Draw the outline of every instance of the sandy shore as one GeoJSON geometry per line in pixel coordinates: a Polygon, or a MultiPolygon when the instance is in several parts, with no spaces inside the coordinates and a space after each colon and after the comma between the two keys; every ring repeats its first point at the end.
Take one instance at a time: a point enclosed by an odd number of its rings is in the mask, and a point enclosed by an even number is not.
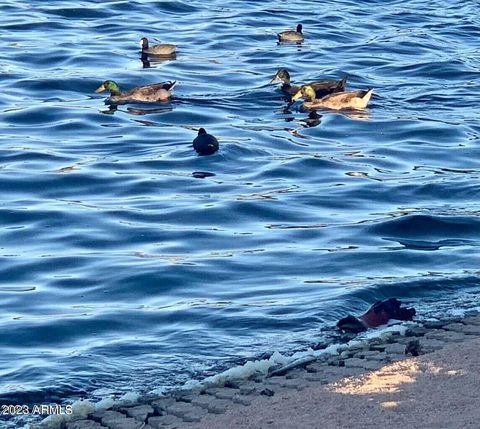
{"type": "Polygon", "coordinates": [[[230,408],[222,415],[208,415],[199,423],[185,425],[180,427],[204,429],[256,429],[279,428],[289,429],[310,428],[328,429],[377,427],[390,429],[413,428],[451,429],[458,428],[479,428],[480,422],[480,337],[460,343],[452,343],[438,351],[385,365],[378,370],[347,378],[323,385],[309,386],[299,391],[280,387],[272,397],[260,396],[249,406],[236,405],[230,408]]]}
{"type": "Polygon", "coordinates": [[[118,403],[111,400],[105,408],[88,402],[77,405],[77,411],[66,421],[62,419],[48,419],[40,426],[66,429],[264,429],[275,428],[289,429],[316,428],[320,429],[369,428],[373,426],[391,429],[416,428],[448,429],[480,427],[480,315],[476,313],[462,319],[425,322],[402,330],[404,334],[391,332],[372,338],[345,345],[336,355],[324,354],[276,376],[266,377],[264,372],[253,372],[249,379],[230,380],[227,386],[204,385],[192,390],[176,390],[167,396],[139,398],[133,403],[118,403]],[[412,352],[420,356],[405,355],[412,352]]]}

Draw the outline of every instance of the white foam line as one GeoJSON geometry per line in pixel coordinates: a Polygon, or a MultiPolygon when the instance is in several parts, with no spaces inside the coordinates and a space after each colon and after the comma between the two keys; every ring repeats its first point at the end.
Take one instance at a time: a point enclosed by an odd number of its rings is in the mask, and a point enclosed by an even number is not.
{"type": "MultiPolygon", "coordinates": [[[[290,367],[294,367],[311,360],[327,355],[336,355],[347,349],[365,345],[370,340],[374,338],[380,338],[384,340],[396,332],[404,335],[408,327],[417,323],[400,324],[396,323],[358,335],[355,339],[343,344],[332,344],[321,350],[314,350],[310,348],[304,351],[299,351],[287,357],[276,350],[269,359],[265,359],[249,361],[242,365],[231,368],[216,375],[208,377],[201,381],[189,381],[181,388],[187,390],[208,386],[223,386],[227,381],[232,380],[238,381],[245,380],[254,375],[260,375],[267,376],[270,369],[280,365],[280,370],[290,367]]],[[[40,423],[40,428],[59,429],[67,422],[84,418],[89,414],[98,411],[110,409],[115,405],[124,404],[137,404],[140,395],[134,392],[130,392],[115,400],[111,398],[106,398],[96,403],[85,400],[79,400],[72,403],[72,415],[53,415],[46,418],[40,423]]]]}

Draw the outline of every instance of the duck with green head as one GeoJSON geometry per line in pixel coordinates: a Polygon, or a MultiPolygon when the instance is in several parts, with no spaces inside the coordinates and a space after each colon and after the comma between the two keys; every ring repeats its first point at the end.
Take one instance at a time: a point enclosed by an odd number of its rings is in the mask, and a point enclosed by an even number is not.
{"type": "Polygon", "coordinates": [[[315,91],[309,84],[301,87],[299,91],[291,97],[293,101],[303,97],[305,100],[302,106],[308,110],[319,108],[323,108],[335,110],[341,110],[345,109],[356,110],[362,110],[366,108],[374,90],[372,89],[348,92],[339,92],[330,94],[320,99],[317,99],[315,91]]]}
{"type": "Polygon", "coordinates": [[[116,104],[114,105],[130,103],[153,103],[166,101],[170,98],[172,91],[176,84],[176,81],[171,82],[158,83],[144,86],[136,87],[125,92],[121,92],[116,82],[110,80],[106,80],[95,90],[96,94],[107,90],[110,91],[110,96],[105,100],[105,104],[116,104]]]}
{"type": "MultiPolygon", "coordinates": [[[[338,81],[334,80],[319,80],[306,84],[310,86],[316,91],[316,97],[320,98],[331,93],[345,91],[347,77],[346,75],[343,79],[338,81]]],[[[277,72],[270,82],[273,83],[282,82],[281,91],[286,94],[291,96],[295,94],[300,90],[301,86],[296,86],[291,84],[291,78],[289,73],[286,69],[282,68],[277,71],[277,72]]]]}

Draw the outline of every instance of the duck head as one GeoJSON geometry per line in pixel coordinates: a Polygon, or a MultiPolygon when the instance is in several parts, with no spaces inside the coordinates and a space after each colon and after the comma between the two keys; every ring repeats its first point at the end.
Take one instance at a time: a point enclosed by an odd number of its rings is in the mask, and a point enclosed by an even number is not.
{"type": "Polygon", "coordinates": [[[205,134],[207,134],[206,130],[204,128],[200,128],[198,132],[198,134],[199,136],[205,134]]]}
{"type": "Polygon", "coordinates": [[[120,90],[118,86],[114,81],[110,80],[105,80],[94,92],[99,93],[108,90],[110,91],[111,95],[116,95],[120,94],[120,90]]]}
{"type": "Polygon", "coordinates": [[[303,26],[301,25],[303,24],[298,24],[296,28],[296,32],[301,33],[302,33],[303,26]]]}
{"type": "Polygon", "coordinates": [[[142,50],[145,50],[149,48],[149,43],[147,38],[145,37],[144,37],[140,40],[139,44],[140,42],[140,48],[141,46],[142,50]]]}
{"type": "Polygon", "coordinates": [[[272,79],[270,82],[271,83],[282,82],[287,85],[290,84],[290,77],[289,72],[285,69],[281,68],[283,69],[279,69],[276,74],[272,79]]]}
{"type": "Polygon", "coordinates": [[[302,97],[303,98],[307,100],[311,101],[315,100],[316,94],[314,89],[309,85],[303,85],[297,93],[292,96],[292,100],[296,100],[302,97]]]}

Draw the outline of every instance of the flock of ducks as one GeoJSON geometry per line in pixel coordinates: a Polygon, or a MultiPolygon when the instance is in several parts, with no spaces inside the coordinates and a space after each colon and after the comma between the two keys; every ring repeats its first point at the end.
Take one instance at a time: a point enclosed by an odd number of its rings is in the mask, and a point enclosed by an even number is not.
{"type": "MultiPolygon", "coordinates": [[[[373,93],[373,89],[346,92],[347,77],[337,81],[333,80],[321,80],[308,83],[301,86],[292,85],[289,72],[283,68],[278,70],[270,83],[282,82],[281,91],[293,102],[301,97],[304,101],[301,108],[315,114],[315,110],[319,109],[342,110],[362,110],[366,108],[373,93]]],[[[132,88],[128,91],[122,92],[116,82],[107,79],[96,89],[96,93],[109,91],[110,95],[104,102],[114,106],[129,103],[154,103],[168,101],[177,82],[171,81],[132,88]]],[[[204,128],[200,128],[198,135],[193,142],[193,148],[201,155],[210,155],[216,152],[219,148],[218,140],[213,136],[207,133],[204,128]]],[[[143,37],[140,41],[142,52],[142,57],[148,56],[157,57],[173,57],[176,52],[176,44],[158,44],[150,46],[147,38],[143,37]]],[[[302,24],[298,24],[295,30],[287,30],[277,34],[278,42],[302,43],[304,39],[302,24]]]]}

